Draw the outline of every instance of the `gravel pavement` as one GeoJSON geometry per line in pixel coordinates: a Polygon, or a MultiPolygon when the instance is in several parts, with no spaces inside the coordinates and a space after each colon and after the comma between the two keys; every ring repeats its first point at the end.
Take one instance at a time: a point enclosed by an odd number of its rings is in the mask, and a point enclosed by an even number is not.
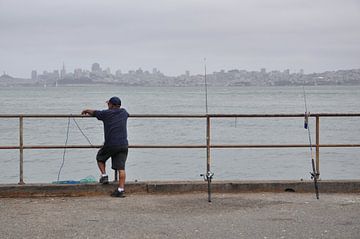
{"type": "Polygon", "coordinates": [[[320,194],[320,200],[316,200],[314,194],[284,193],[250,193],[228,194],[213,194],[213,203],[208,203],[206,194],[193,193],[189,194],[162,195],[136,194],[129,195],[125,198],[113,198],[105,196],[87,197],[22,198],[0,198],[0,238],[146,238],[259,238],[263,239],[282,238],[360,238],[360,194],[320,194]]]}

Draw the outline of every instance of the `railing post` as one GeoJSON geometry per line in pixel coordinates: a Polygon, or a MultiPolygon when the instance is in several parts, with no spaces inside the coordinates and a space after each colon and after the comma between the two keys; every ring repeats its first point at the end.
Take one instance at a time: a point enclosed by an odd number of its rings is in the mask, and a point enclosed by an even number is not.
{"type": "Polygon", "coordinates": [[[320,175],[320,166],[319,168],[320,161],[319,163],[320,159],[320,129],[319,124],[320,124],[319,120],[319,116],[317,114],[316,119],[316,171],[317,175],[320,175]]]}
{"type": "Polygon", "coordinates": [[[17,183],[21,185],[25,184],[23,178],[23,149],[24,151],[23,144],[23,116],[20,116],[19,119],[19,150],[20,156],[19,161],[19,178],[20,176],[19,183],[17,183]]]}
{"type": "Polygon", "coordinates": [[[118,180],[118,170],[114,170],[114,181],[117,182],[118,180]]]}

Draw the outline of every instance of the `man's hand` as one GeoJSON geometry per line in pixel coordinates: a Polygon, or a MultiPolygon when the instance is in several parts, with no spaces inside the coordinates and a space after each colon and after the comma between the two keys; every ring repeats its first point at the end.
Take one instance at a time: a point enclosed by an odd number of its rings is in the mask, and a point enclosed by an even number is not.
{"type": "Polygon", "coordinates": [[[95,111],[96,110],[86,109],[82,111],[81,114],[84,115],[88,115],[93,116],[95,111]]]}

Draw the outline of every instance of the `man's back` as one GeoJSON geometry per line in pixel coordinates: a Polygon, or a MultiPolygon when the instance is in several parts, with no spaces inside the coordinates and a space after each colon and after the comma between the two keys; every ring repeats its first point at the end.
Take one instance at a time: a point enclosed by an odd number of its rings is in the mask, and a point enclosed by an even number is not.
{"type": "Polygon", "coordinates": [[[127,120],[129,115],[127,111],[123,108],[119,108],[117,109],[111,109],[99,111],[94,111],[94,116],[99,120],[103,121],[104,127],[104,135],[105,139],[104,146],[128,146],[127,133],[127,120]]]}

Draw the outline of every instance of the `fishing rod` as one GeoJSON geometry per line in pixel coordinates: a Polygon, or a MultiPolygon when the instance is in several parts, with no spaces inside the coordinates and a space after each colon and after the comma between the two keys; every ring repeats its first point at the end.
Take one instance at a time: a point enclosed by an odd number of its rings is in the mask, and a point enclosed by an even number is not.
{"type": "Polygon", "coordinates": [[[205,106],[206,114],[208,114],[208,96],[207,83],[206,72],[207,74],[206,69],[206,58],[204,58],[204,81],[205,85],[204,83],[205,89],[205,106]]]}
{"type": "Polygon", "coordinates": [[[207,146],[207,152],[206,156],[207,156],[206,170],[206,174],[200,174],[200,176],[204,178],[204,181],[207,181],[208,185],[208,202],[211,202],[211,184],[212,178],[214,174],[210,170],[211,166],[211,162],[210,157],[211,156],[210,151],[210,119],[208,115],[208,93],[207,88],[206,69],[206,58],[204,58],[204,71],[205,95],[205,107],[207,122],[206,138],[207,146]]]}
{"type": "Polygon", "coordinates": [[[320,174],[316,171],[315,166],[314,154],[313,151],[312,146],[311,133],[310,129],[309,120],[310,112],[308,112],[307,105],[305,88],[303,85],[303,92],[305,108],[305,109],[304,128],[307,129],[308,133],[309,144],[311,156],[312,172],[310,172],[311,178],[312,179],[314,180],[314,183],[316,198],[319,199],[319,195],[318,182],[318,178],[320,174]]]}

